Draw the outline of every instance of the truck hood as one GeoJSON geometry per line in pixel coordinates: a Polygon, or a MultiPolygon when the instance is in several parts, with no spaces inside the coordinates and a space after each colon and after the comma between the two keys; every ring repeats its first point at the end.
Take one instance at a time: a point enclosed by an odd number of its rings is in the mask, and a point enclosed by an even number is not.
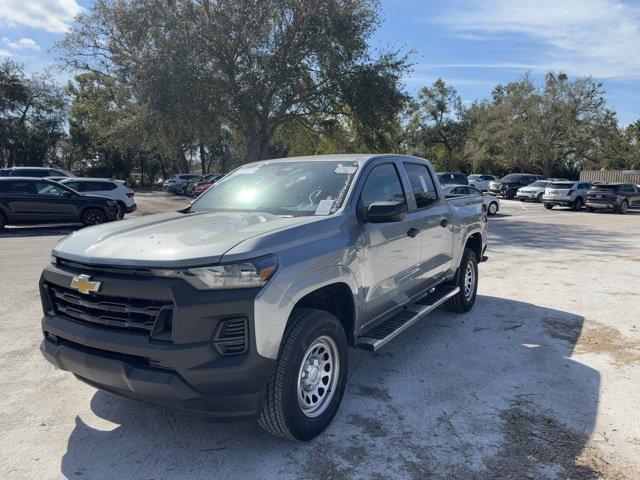
{"type": "Polygon", "coordinates": [[[187,214],[178,212],[171,212],[104,224],[94,227],[82,229],[65,238],[54,247],[53,255],[77,262],[98,265],[111,265],[157,267],[183,267],[217,263],[223,254],[241,242],[253,237],[309,221],[315,217],[281,217],[265,213],[209,212],[187,214]]]}

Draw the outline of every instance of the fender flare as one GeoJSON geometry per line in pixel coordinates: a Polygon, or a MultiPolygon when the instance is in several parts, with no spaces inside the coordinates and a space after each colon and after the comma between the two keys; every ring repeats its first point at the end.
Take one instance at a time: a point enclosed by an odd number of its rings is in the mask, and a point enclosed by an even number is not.
{"type": "MultiPolygon", "coordinates": [[[[355,298],[358,298],[359,289],[352,271],[346,265],[335,265],[314,271],[297,278],[283,290],[276,283],[269,285],[256,296],[254,307],[254,322],[256,349],[259,355],[267,358],[276,359],[278,355],[285,330],[291,313],[298,301],[308,294],[325,286],[337,283],[343,283],[349,286],[355,298]]],[[[355,309],[356,322],[359,315],[359,302],[355,300],[355,309]]]]}

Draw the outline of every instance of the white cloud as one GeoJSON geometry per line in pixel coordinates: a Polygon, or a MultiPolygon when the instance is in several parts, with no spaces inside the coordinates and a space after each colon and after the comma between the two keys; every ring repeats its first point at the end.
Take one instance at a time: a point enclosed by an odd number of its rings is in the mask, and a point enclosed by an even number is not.
{"type": "Polygon", "coordinates": [[[40,46],[33,40],[29,38],[22,38],[17,41],[14,41],[6,37],[5,36],[2,40],[10,49],[17,50],[29,49],[36,50],[40,50],[40,46]]]}
{"type": "Polygon", "coordinates": [[[18,24],[48,31],[54,33],[63,33],[67,31],[74,17],[80,13],[81,9],[76,0],[0,0],[0,18],[12,24],[18,24]]]}
{"type": "Polygon", "coordinates": [[[8,51],[3,49],[0,49],[0,58],[7,57],[9,57],[13,55],[8,51]]]}
{"type": "MultiPolygon", "coordinates": [[[[574,75],[593,75],[600,78],[640,78],[640,8],[618,0],[489,0],[481,2],[467,0],[456,3],[454,8],[448,10],[446,16],[441,16],[437,21],[462,35],[478,38],[504,41],[506,47],[514,48],[515,34],[528,40],[531,47],[520,63],[528,65],[532,70],[561,70],[574,75]]],[[[489,68],[501,68],[499,64],[490,63],[482,66],[489,68]]]]}

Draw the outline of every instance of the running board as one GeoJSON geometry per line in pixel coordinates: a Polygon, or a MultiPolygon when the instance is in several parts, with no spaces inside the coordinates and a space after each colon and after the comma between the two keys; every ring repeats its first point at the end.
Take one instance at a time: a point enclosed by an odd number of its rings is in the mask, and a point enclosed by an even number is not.
{"type": "Polygon", "coordinates": [[[376,351],[414,324],[423,317],[454,296],[461,290],[456,286],[439,286],[424,297],[416,302],[405,307],[397,314],[360,336],[357,341],[357,348],[369,351],[376,351]]]}

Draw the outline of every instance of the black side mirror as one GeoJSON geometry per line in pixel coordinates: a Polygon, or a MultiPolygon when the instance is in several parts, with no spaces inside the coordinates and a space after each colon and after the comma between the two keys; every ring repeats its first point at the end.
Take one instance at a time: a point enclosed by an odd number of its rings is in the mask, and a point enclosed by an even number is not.
{"type": "Polygon", "coordinates": [[[62,195],[67,198],[72,196],[72,193],[70,191],[64,190],[63,189],[62,195]]]}
{"type": "Polygon", "coordinates": [[[380,202],[375,202],[370,205],[367,211],[366,222],[375,223],[395,222],[400,221],[405,217],[407,210],[406,203],[402,202],[386,201],[378,201],[380,202]]]}

